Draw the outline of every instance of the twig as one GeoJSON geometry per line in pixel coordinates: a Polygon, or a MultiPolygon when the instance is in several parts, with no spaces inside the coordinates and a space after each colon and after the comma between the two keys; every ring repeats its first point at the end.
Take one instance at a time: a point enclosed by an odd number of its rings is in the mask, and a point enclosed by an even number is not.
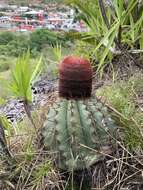
{"type": "Polygon", "coordinates": [[[35,124],[32,117],[31,112],[29,108],[28,102],[26,100],[23,102],[25,111],[31,123],[34,128],[37,135],[38,137],[38,132],[35,124]]]}

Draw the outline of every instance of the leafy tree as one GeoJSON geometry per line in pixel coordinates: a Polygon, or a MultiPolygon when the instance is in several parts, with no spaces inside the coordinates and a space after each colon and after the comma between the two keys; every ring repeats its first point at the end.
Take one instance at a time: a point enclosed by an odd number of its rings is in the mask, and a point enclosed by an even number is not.
{"type": "Polygon", "coordinates": [[[56,42],[62,43],[63,41],[62,37],[59,37],[57,34],[46,29],[39,29],[41,30],[37,30],[31,34],[30,39],[30,47],[31,49],[35,49],[39,51],[46,45],[55,45],[58,43],[56,42]]]}

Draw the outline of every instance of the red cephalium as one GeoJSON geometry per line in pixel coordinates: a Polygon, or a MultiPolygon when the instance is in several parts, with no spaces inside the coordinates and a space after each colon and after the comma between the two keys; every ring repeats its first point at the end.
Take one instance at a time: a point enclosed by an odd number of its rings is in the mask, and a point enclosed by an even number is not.
{"type": "Polygon", "coordinates": [[[59,68],[59,96],[68,99],[74,99],[87,98],[91,96],[92,84],[92,69],[89,61],[83,58],[78,57],[74,56],[68,56],[60,63],[59,68]]]}

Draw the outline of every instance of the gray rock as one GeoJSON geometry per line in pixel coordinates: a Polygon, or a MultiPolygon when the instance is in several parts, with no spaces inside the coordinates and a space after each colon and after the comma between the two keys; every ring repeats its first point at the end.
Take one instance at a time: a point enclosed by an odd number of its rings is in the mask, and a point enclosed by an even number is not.
{"type": "MultiPolygon", "coordinates": [[[[46,76],[41,76],[40,79],[34,82],[31,88],[32,90],[32,104],[31,109],[35,110],[35,107],[39,106],[43,106],[48,102],[48,98],[49,94],[55,91],[56,91],[57,87],[57,78],[50,78],[46,76]]],[[[0,115],[5,116],[8,120],[9,122],[13,124],[17,122],[22,120],[25,115],[24,104],[23,106],[23,101],[19,99],[9,99],[6,104],[0,107],[0,115]]]]}

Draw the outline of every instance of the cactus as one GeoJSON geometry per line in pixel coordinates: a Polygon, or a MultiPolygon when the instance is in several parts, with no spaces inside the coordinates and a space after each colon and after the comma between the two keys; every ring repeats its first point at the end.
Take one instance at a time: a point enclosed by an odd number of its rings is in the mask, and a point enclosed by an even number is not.
{"type": "Polygon", "coordinates": [[[112,146],[115,144],[115,140],[117,127],[114,122],[111,118],[109,113],[107,107],[102,103],[95,97],[91,96],[92,80],[92,70],[90,64],[87,60],[73,56],[69,56],[64,59],[59,68],[59,97],[53,104],[49,109],[47,115],[46,120],[42,129],[43,141],[45,149],[51,152],[56,156],[56,160],[59,168],[65,170],[71,171],[76,170],[81,170],[89,167],[100,160],[104,159],[104,154],[108,153],[112,150],[112,146]]]}

